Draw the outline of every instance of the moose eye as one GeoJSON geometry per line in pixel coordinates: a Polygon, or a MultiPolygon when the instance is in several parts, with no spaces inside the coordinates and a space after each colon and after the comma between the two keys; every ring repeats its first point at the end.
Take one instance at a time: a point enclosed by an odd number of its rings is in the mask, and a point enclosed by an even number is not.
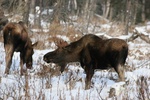
{"type": "Polygon", "coordinates": [[[66,52],[71,53],[71,51],[72,51],[70,47],[64,47],[63,50],[68,51],[66,52]]]}

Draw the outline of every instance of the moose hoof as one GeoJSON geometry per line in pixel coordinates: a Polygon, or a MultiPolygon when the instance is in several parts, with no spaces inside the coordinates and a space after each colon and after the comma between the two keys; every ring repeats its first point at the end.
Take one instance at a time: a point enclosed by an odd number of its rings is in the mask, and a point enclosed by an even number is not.
{"type": "Polygon", "coordinates": [[[85,90],[86,90],[90,89],[90,85],[89,84],[85,86],[85,90]]]}
{"type": "Polygon", "coordinates": [[[10,73],[7,71],[5,71],[5,75],[8,75],[10,73]]]}

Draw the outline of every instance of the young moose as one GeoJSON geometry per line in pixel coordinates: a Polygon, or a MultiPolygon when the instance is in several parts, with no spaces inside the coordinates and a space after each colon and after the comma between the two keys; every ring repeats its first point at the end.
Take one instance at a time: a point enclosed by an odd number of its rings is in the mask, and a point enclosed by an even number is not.
{"type": "Polygon", "coordinates": [[[108,39],[104,40],[95,35],[89,34],[82,37],[82,38],[77,41],[73,42],[70,44],[63,47],[59,47],[54,51],[45,54],[43,59],[48,63],[55,63],[61,66],[61,72],[63,72],[65,67],[67,63],[72,62],[80,62],[86,73],[86,80],[85,85],[86,83],[85,89],[89,89],[91,85],[91,79],[94,73],[94,69],[101,69],[114,68],[115,70],[118,74],[120,81],[124,81],[125,77],[124,72],[124,66],[128,53],[128,47],[127,43],[123,40],[119,39],[108,39]]]}
{"type": "Polygon", "coordinates": [[[28,36],[28,35],[25,24],[24,23],[20,21],[19,23],[10,23],[6,24],[6,25],[3,30],[3,32],[4,44],[5,52],[6,56],[5,54],[6,65],[5,74],[9,74],[10,66],[11,66],[13,53],[16,51],[16,52],[20,52],[20,68],[21,66],[20,74],[23,75],[23,64],[27,63],[26,64],[26,68],[31,69],[32,67],[32,60],[33,50],[33,46],[36,44],[32,44],[32,43],[29,37],[28,36]]]}

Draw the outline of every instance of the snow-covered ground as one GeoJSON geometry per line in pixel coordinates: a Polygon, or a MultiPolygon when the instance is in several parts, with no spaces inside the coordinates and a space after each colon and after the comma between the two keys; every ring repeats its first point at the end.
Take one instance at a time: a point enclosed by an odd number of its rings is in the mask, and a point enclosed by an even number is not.
{"type": "MultiPolygon", "coordinates": [[[[140,100],[144,98],[148,100],[150,99],[150,85],[149,87],[150,81],[150,45],[139,38],[138,38],[133,42],[128,42],[129,46],[129,54],[127,60],[127,64],[125,76],[126,76],[126,82],[117,82],[116,79],[118,79],[117,73],[113,71],[107,70],[99,71],[101,70],[96,70],[94,75],[92,79],[92,87],[88,90],[84,90],[85,83],[84,82],[86,74],[85,74],[83,69],[80,66],[80,64],[72,63],[74,64],[69,64],[66,68],[67,70],[61,74],[56,73],[54,72],[58,72],[54,64],[46,64],[43,60],[43,55],[48,52],[55,49],[38,50],[34,50],[33,61],[33,70],[27,70],[27,76],[20,76],[19,71],[20,71],[19,64],[20,62],[19,53],[14,53],[12,64],[9,75],[4,75],[5,67],[5,52],[3,47],[3,43],[0,43],[0,99],[5,100],[61,100],[110,100],[114,99],[121,100],[125,99],[128,100],[140,100]],[[45,66],[50,68],[48,69],[53,69],[48,72],[44,71],[45,66]],[[114,91],[114,95],[112,94],[114,91]]],[[[150,37],[150,33],[146,33],[145,31],[148,27],[147,25],[145,29],[144,25],[143,27],[138,27],[137,29],[143,32],[150,37]]],[[[117,38],[121,38],[125,39],[129,36],[121,36],[117,38]]]]}

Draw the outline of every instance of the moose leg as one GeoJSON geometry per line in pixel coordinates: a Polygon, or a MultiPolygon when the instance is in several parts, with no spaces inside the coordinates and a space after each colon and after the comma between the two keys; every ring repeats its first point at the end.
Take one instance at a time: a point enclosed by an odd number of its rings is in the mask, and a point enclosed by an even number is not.
{"type": "Polygon", "coordinates": [[[86,66],[85,68],[86,76],[85,85],[85,89],[90,89],[91,84],[91,80],[94,73],[94,69],[93,71],[92,67],[86,66]]]}
{"type": "Polygon", "coordinates": [[[84,47],[83,54],[83,62],[85,65],[84,70],[85,68],[86,76],[85,85],[85,89],[89,89],[91,85],[91,80],[94,73],[94,71],[92,61],[88,47],[86,47],[85,49],[84,47]]]}
{"type": "Polygon", "coordinates": [[[120,82],[121,81],[125,81],[125,77],[124,66],[120,64],[115,68],[115,69],[118,74],[120,82]]]}
{"type": "Polygon", "coordinates": [[[61,67],[60,66],[60,71],[62,74],[65,69],[66,65],[65,63],[61,63],[60,65],[61,67]]]}
{"type": "Polygon", "coordinates": [[[20,53],[20,74],[23,75],[23,66],[24,62],[22,53],[20,53]]]}
{"type": "Polygon", "coordinates": [[[23,60],[20,56],[21,60],[20,58],[20,74],[23,75],[23,60]]]}
{"type": "Polygon", "coordinates": [[[61,72],[62,74],[65,69],[65,66],[61,66],[60,70],[61,72]]]}
{"type": "Polygon", "coordinates": [[[12,63],[12,57],[14,52],[13,47],[14,46],[9,45],[5,45],[5,55],[6,53],[5,58],[6,64],[5,73],[5,74],[9,74],[10,67],[12,63]]]}

